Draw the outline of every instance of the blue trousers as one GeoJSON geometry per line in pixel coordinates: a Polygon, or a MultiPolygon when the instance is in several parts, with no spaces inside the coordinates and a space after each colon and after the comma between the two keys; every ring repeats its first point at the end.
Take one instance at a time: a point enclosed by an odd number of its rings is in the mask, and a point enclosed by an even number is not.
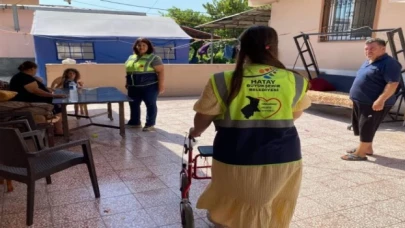
{"type": "Polygon", "coordinates": [[[157,109],[157,98],[159,93],[158,84],[156,84],[145,86],[136,87],[130,86],[128,88],[128,96],[134,101],[129,102],[131,115],[130,116],[130,120],[128,121],[128,125],[141,125],[141,112],[140,107],[142,100],[145,104],[147,109],[146,123],[145,126],[147,127],[156,125],[157,109]]]}

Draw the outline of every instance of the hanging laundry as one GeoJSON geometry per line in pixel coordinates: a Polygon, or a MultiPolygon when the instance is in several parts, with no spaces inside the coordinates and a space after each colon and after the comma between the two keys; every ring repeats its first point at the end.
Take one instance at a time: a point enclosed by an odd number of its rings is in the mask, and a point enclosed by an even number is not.
{"type": "Polygon", "coordinates": [[[231,60],[233,57],[234,48],[233,47],[229,45],[225,45],[223,57],[226,59],[231,60]]]}
{"type": "Polygon", "coordinates": [[[197,56],[198,49],[196,48],[198,47],[192,47],[193,51],[194,51],[192,57],[189,62],[191,64],[195,64],[199,62],[199,60],[197,56]]]}
{"type": "Polygon", "coordinates": [[[238,50],[237,46],[233,46],[232,60],[233,59],[235,59],[237,55],[238,51],[238,50]]]}
{"type": "Polygon", "coordinates": [[[199,48],[198,53],[200,55],[208,54],[207,53],[208,49],[211,44],[211,42],[209,42],[203,45],[203,46],[199,48]]]}

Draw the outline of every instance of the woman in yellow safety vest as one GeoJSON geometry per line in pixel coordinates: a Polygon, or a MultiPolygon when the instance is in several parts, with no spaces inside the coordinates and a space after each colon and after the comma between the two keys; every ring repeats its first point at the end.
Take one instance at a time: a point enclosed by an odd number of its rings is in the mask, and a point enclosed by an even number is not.
{"type": "Polygon", "coordinates": [[[158,95],[164,92],[164,67],[161,58],[158,56],[153,54],[154,48],[151,42],[148,39],[140,38],[134,43],[133,48],[134,54],[130,56],[125,63],[126,71],[126,87],[128,90],[128,95],[133,101],[129,102],[131,114],[127,126],[131,128],[142,128],[140,117],[140,106],[142,101],[145,103],[147,110],[146,122],[143,128],[143,131],[153,131],[156,123],[157,111],[157,99],[158,95]]]}
{"type": "Polygon", "coordinates": [[[242,228],[284,228],[289,226],[295,207],[301,182],[302,171],[301,152],[299,135],[294,125],[294,120],[301,116],[304,110],[310,106],[310,101],[306,94],[309,82],[303,77],[286,69],[284,65],[278,60],[278,34],[273,28],[265,26],[255,26],[246,30],[240,38],[240,49],[235,70],[216,74],[212,76],[199,100],[195,104],[194,109],[196,113],[194,121],[194,127],[190,134],[193,138],[200,136],[213,121],[217,131],[213,145],[212,180],[197,202],[197,208],[208,210],[209,219],[219,227],[242,228]]]}

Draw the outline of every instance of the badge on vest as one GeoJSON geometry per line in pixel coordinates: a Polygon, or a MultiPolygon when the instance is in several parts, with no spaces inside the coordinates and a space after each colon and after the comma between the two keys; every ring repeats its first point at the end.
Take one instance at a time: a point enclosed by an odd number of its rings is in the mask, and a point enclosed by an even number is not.
{"type": "Polygon", "coordinates": [[[261,92],[278,92],[280,88],[280,86],[277,82],[276,84],[276,80],[272,78],[274,75],[273,71],[269,71],[269,72],[261,76],[257,77],[257,79],[255,78],[248,81],[246,86],[249,92],[256,92],[254,91],[261,92]]]}
{"type": "Polygon", "coordinates": [[[279,92],[281,86],[276,79],[272,78],[277,71],[276,69],[272,68],[259,69],[259,73],[264,73],[263,75],[246,81],[245,85],[247,90],[251,95],[245,98],[249,100],[249,104],[242,108],[241,111],[246,119],[251,118],[255,112],[259,112],[261,117],[264,119],[268,119],[277,114],[280,110],[282,106],[281,101],[277,98],[272,97],[274,96],[266,97],[264,96],[268,95],[275,94],[274,92],[279,92]]]}
{"type": "Polygon", "coordinates": [[[282,104],[280,100],[276,98],[268,98],[268,99],[261,97],[257,97],[257,98],[250,96],[246,96],[247,99],[249,99],[249,104],[242,108],[241,111],[246,119],[248,119],[253,116],[255,112],[260,112],[261,117],[265,119],[266,119],[270,118],[279,112],[282,106],[282,104]]]}
{"type": "Polygon", "coordinates": [[[275,68],[267,67],[269,68],[263,68],[258,71],[262,74],[266,74],[264,76],[265,79],[270,79],[270,77],[275,75],[277,73],[277,69],[275,68]]]}

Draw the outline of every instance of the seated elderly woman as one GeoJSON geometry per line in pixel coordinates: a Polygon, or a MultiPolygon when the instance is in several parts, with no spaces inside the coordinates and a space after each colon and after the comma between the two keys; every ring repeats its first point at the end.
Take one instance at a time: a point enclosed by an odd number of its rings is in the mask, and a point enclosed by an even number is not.
{"type": "MultiPolygon", "coordinates": [[[[30,61],[26,61],[19,66],[18,69],[20,72],[13,76],[10,82],[10,90],[14,91],[18,93],[12,100],[17,101],[35,103],[47,103],[52,104],[53,98],[63,98],[67,95],[57,94],[53,94],[42,82],[36,75],[37,67],[36,63],[30,61]]],[[[55,135],[59,136],[63,135],[62,123],[59,121],[54,124],[55,135]]],[[[60,117],[61,110],[59,106],[55,105],[54,108],[54,114],[60,117]]]]}

